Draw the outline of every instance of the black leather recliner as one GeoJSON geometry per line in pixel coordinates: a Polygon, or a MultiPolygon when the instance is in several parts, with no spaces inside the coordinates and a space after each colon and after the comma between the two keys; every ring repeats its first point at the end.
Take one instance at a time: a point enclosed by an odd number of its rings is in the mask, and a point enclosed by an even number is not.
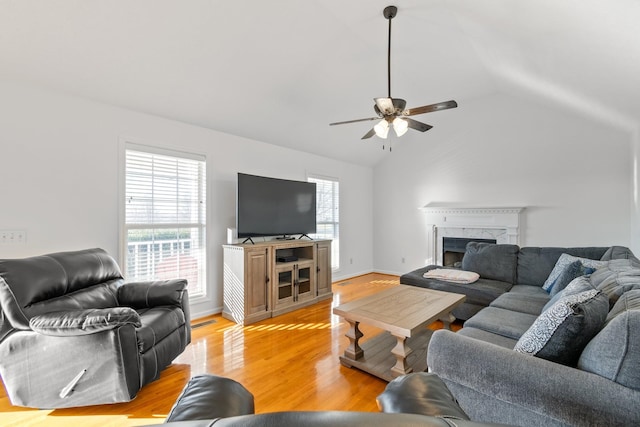
{"type": "Polygon", "coordinates": [[[171,363],[191,341],[190,321],[186,280],[125,283],[117,263],[103,249],[90,249],[72,252],[63,252],[16,260],[0,260],[0,374],[12,405],[42,408],[59,408],[131,401],[142,386],[158,378],[161,371],[171,363]]]}
{"type": "Polygon", "coordinates": [[[470,421],[442,380],[434,374],[419,372],[399,377],[388,384],[385,390],[376,400],[382,413],[347,411],[290,411],[254,414],[254,396],[238,382],[228,378],[204,374],[193,377],[184,388],[164,422],[174,427],[233,427],[237,426],[248,427],[291,427],[295,426],[314,427],[402,426],[447,427],[486,427],[498,425],[470,421]]]}

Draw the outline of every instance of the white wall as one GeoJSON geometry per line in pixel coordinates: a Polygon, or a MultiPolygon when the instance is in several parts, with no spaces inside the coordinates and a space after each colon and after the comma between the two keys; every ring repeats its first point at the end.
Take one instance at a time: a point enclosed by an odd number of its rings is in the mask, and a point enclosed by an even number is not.
{"type": "Polygon", "coordinates": [[[410,138],[397,141],[385,160],[374,169],[374,214],[375,240],[374,263],[376,270],[401,274],[423,265],[428,253],[426,245],[427,228],[424,217],[418,208],[432,202],[494,207],[525,206],[520,245],[533,246],[630,245],[632,213],[631,143],[630,136],[589,120],[546,105],[532,104],[511,96],[498,94],[462,103],[458,109],[418,117],[428,123],[438,124],[422,136],[414,131],[410,138]]]}
{"type": "Polygon", "coordinates": [[[194,317],[222,309],[222,244],[226,242],[226,228],[235,226],[235,188],[236,172],[242,172],[291,179],[305,180],[308,172],[340,178],[341,195],[341,270],[334,275],[334,280],[371,271],[373,267],[372,232],[372,170],[367,168],[177,122],[96,103],[6,81],[0,81],[0,191],[2,203],[0,210],[0,230],[17,229],[28,231],[25,245],[0,245],[0,258],[14,258],[91,247],[102,247],[119,259],[119,140],[124,137],[161,147],[206,154],[208,167],[208,283],[211,300],[194,308],[194,317]]]}

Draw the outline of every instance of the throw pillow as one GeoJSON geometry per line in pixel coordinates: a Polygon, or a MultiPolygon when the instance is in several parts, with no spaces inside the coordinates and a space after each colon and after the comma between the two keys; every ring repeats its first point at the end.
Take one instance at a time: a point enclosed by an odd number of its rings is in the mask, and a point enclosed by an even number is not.
{"type": "Polygon", "coordinates": [[[466,247],[466,251],[463,257],[462,264],[462,269],[468,271],[476,272],[482,277],[487,279],[503,281],[513,284],[516,282],[516,272],[519,248],[517,245],[505,244],[497,244],[474,242],[469,242],[466,247]]]}
{"type": "Polygon", "coordinates": [[[567,285],[576,278],[582,276],[587,275],[593,273],[595,269],[588,267],[584,266],[581,261],[577,260],[566,266],[565,268],[547,291],[549,292],[552,297],[556,295],[560,291],[564,290],[567,285]]]}
{"type": "Polygon", "coordinates": [[[577,294],[569,295],[559,299],[553,306],[541,313],[528,330],[523,334],[514,347],[515,351],[536,356],[545,359],[574,367],[586,344],[600,331],[606,319],[609,307],[606,296],[597,290],[591,289],[577,294]]]}
{"type": "Polygon", "coordinates": [[[608,264],[608,261],[603,261],[577,257],[564,253],[560,255],[560,256],[554,267],[543,285],[543,289],[549,291],[560,275],[568,265],[576,261],[580,261],[585,267],[589,267],[594,269],[598,269],[604,267],[608,264]]]}
{"type": "Polygon", "coordinates": [[[627,292],[619,299],[610,313],[603,329],[589,342],[580,356],[578,363],[578,368],[601,376],[638,391],[640,391],[640,346],[640,290],[633,290],[627,292]]]}
{"type": "Polygon", "coordinates": [[[584,276],[580,276],[571,281],[565,288],[565,289],[555,294],[543,307],[542,311],[546,310],[552,306],[560,299],[564,297],[577,294],[585,291],[592,290],[596,289],[591,282],[588,277],[584,276]]]}

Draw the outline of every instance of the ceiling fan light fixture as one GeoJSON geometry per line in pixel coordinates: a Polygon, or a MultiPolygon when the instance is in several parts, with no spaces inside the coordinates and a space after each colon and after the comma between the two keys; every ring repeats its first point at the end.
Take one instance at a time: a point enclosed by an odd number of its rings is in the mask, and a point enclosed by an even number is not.
{"type": "Polygon", "coordinates": [[[387,69],[387,86],[388,92],[386,97],[382,97],[374,98],[374,110],[378,117],[367,118],[330,123],[329,126],[369,121],[381,120],[360,139],[369,139],[375,135],[382,139],[386,139],[389,131],[389,127],[392,127],[399,138],[406,133],[409,128],[421,132],[425,132],[432,128],[432,126],[408,117],[457,107],[457,102],[453,100],[407,109],[405,100],[400,98],[393,98],[391,95],[391,21],[397,15],[398,9],[394,6],[387,6],[383,11],[383,15],[388,21],[387,69]]]}
{"type": "Polygon", "coordinates": [[[408,122],[400,117],[396,117],[393,121],[393,127],[395,132],[398,137],[400,137],[406,133],[408,129],[408,122]]]}
{"type": "Polygon", "coordinates": [[[377,136],[381,138],[386,139],[389,131],[389,124],[387,120],[386,119],[382,119],[379,123],[374,126],[374,130],[377,136]]]}

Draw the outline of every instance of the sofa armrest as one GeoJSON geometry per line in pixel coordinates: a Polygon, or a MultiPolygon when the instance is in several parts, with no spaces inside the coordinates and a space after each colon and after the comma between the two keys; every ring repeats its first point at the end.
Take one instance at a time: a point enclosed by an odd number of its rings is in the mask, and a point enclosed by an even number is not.
{"type": "Polygon", "coordinates": [[[141,321],[137,312],[131,308],[127,307],[114,307],[116,308],[96,309],[90,309],[47,313],[36,316],[30,319],[29,324],[32,330],[42,335],[57,336],[72,336],[87,335],[101,332],[117,328],[124,325],[131,324],[137,327],[141,327],[141,321]]]}
{"type": "Polygon", "coordinates": [[[634,409],[640,400],[640,393],[597,375],[504,348],[490,343],[456,334],[450,331],[440,330],[433,333],[427,352],[427,362],[430,371],[438,375],[446,384],[470,418],[479,421],[501,422],[510,424],[583,425],[640,425],[640,412],[634,409]]]}
{"type": "Polygon", "coordinates": [[[137,308],[150,308],[158,306],[167,305],[182,307],[187,294],[187,281],[183,279],[170,280],[126,283],[118,288],[118,301],[121,306],[137,308]]]}

